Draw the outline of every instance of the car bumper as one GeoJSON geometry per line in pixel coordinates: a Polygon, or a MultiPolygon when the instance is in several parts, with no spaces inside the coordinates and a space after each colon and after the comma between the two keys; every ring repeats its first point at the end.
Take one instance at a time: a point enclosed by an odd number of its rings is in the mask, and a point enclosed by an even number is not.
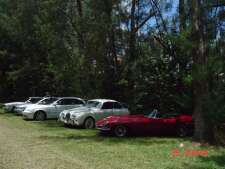
{"type": "Polygon", "coordinates": [[[103,126],[96,126],[96,130],[97,129],[103,132],[107,132],[111,131],[111,128],[103,126]]]}
{"type": "Polygon", "coordinates": [[[16,111],[14,112],[20,115],[24,114],[23,113],[23,110],[19,109],[15,109],[14,111],[16,111]]]}
{"type": "Polygon", "coordinates": [[[82,126],[83,123],[80,122],[79,119],[74,118],[76,119],[71,119],[71,120],[75,126],[82,126]]]}
{"type": "Polygon", "coordinates": [[[3,108],[2,108],[5,112],[9,112],[12,108],[11,107],[3,106],[3,108]]]}
{"type": "Polygon", "coordinates": [[[59,121],[65,124],[71,125],[74,126],[75,125],[73,121],[70,119],[63,119],[59,120],[59,121]]]}
{"type": "Polygon", "coordinates": [[[76,125],[72,119],[68,118],[67,118],[64,116],[60,116],[58,120],[59,122],[69,125],[76,126],[76,125]]]}
{"type": "Polygon", "coordinates": [[[26,112],[23,112],[22,115],[24,119],[34,119],[34,113],[28,112],[30,113],[26,112]]]}

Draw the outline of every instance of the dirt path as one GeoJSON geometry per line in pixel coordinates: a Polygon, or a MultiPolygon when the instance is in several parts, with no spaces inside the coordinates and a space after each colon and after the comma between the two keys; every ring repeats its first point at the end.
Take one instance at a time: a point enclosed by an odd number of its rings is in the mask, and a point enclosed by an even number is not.
{"type": "Polygon", "coordinates": [[[38,133],[28,128],[22,127],[19,125],[10,123],[10,121],[0,118],[0,169],[68,169],[72,168],[75,169],[90,168],[81,163],[83,162],[78,160],[72,159],[67,155],[62,154],[54,150],[54,147],[47,143],[42,140],[37,139],[37,135],[38,133]]]}

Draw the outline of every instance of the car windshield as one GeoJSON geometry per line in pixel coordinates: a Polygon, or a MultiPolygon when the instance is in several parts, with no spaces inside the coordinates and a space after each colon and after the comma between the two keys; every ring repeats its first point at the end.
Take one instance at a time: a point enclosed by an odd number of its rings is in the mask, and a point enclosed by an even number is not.
{"type": "Polygon", "coordinates": [[[52,103],[56,101],[57,100],[59,99],[56,98],[47,98],[43,100],[38,103],[38,104],[47,105],[52,103]]]}
{"type": "Polygon", "coordinates": [[[156,118],[157,114],[158,114],[158,110],[154,109],[148,116],[150,118],[156,118]]]}
{"type": "Polygon", "coordinates": [[[36,103],[42,99],[40,98],[31,98],[27,101],[25,102],[30,103],[34,103],[32,104],[36,103]]]}
{"type": "Polygon", "coordinates": [[[86,105],[86,107],[91,108],[97,107],[100,103],[101,102],[95,101],[88,101],[86,105]]]}

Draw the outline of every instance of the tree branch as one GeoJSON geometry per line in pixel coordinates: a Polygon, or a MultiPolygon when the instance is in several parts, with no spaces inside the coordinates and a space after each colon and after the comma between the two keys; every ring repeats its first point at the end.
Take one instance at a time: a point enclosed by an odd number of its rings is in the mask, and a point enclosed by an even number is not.
{"type": "Polygon", "coordinates": [[[156,13],[155,11],[154,11],[150,13],[148,17],[146,17],[146,18],[143,22],[142,20],[142,24],[141,22],[135,29],[135,32],[137,32],[141,27],[145,25],[148,20],[153,17],[156,13]]]}
{"type": "Polygon", "coordinates": [[[225,2],[219,2],[221,3],[212,4],[205,6],[208,7],[212,8],[221,7],[225,7],[225,2]]]}

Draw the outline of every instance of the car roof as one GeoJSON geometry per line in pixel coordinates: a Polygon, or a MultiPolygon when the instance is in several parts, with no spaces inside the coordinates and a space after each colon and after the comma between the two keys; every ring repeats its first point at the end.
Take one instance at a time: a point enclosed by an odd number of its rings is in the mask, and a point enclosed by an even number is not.
{"type": "Polygon", "coordinates": [[[55,98],[62,99],[76,99],[84,101],[83,99],[76,97],[57,97],[55,98]]]}
{"type": "Polygon", "coordinates": [[[32,98],[45,98],[43,97],[29,97],[29,99],[32,98]]]}
{"type": "Polygon", "coordinates": [[[103,103],[106,102],[110,101],[111,102],[117,102],[119,101],[108,99],[93,99],[91,100],[87,100],[90,101],[95,101],[103,103]]]}

